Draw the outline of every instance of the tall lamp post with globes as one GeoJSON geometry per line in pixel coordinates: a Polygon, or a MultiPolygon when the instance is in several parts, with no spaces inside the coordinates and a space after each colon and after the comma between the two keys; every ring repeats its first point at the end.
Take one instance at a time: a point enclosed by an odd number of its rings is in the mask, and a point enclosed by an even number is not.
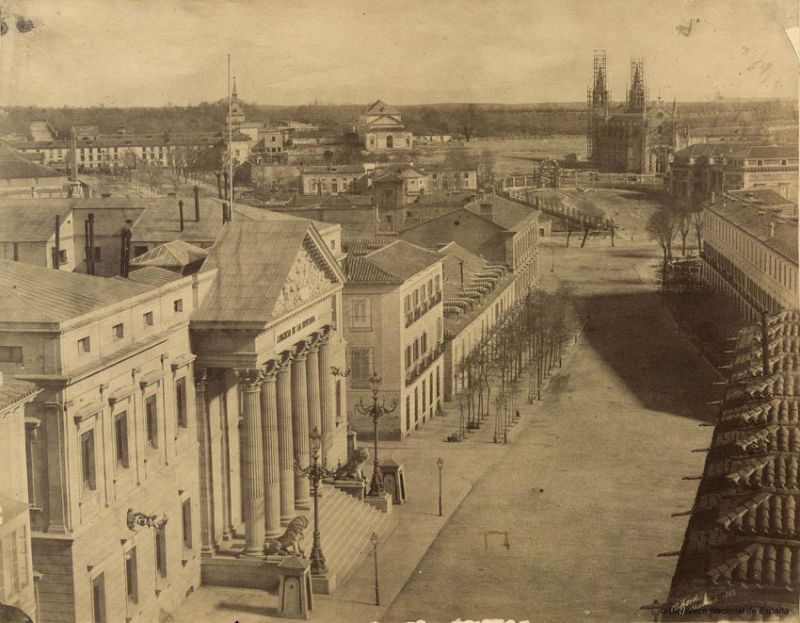
{"type": "Polygon", "coordinates": [[[364,405],[363,400],[359,400],[359,404],[355,406],[362,415],[368,415],[372,417],[374,429],[374,443],[373,472],[368,495],[373,497],[384,495],[383,479],[380,468],[378,456],[378,420],[383,416],[392,413],[397,408],[397,400],[393,401],[392,406],[387,408],[385,398],[379,404],[378,397],[378,392],[382,379],[374,371],[370,379],[370,383],[372,391],[372,405],[364,405]]]}
{"type": "Polygon", "coordinates": [[[296,458],[294,464],[296,473],[309,479],[313,488],[313,495],[314,503],[313,508],[314,518],[313,544],[310,558],[311,562],[311,574],[316,575],[323,575],[327,573],[326,561],[322,550],[319,526],[318,493],[319,485],[323,478],[332,477],[335,473],[328,470],[320,464],[321,436],[316,426],[309,436],[312,462],[308,467],[301,467],[296,458]]]}

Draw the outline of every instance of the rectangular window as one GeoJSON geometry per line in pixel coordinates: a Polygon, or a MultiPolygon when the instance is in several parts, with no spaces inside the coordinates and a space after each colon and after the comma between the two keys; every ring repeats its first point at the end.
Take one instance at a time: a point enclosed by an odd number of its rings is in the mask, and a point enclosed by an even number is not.
{"type": "Polygon", "coordinates": [[[183,301],[182,299],[178,299],[173,302],[173,306],[174,312],[179,313],[183,311],[183,301]]]}
{"type": "Polygon", "coordinates": [[[419,349],[419,338],[418,338],[414,340],[413,345],[413,361],[415,361],[419,358],[420,354],[419,349]]]}
{"type": "Polygon", "coordinates": [[[411,346],[407,346],[405,350],[405,366],[406,368],[410,368],[413,362],[412,357],[412,351],[411,346]]]}
{"type": "Polygon", "coordinates": [[[437,294],[440,290],[440,276],[435,276],[434,281],[435,284],[434,289],[437,294]]]}
{"type": "Polygon", "coordinates": [[[404,313],[407,313],[406,314],[411,311],[411,296],[407,294],[404,298],[404,313]]]}
{"type": "Polygon", "coordinates": [[[426,380],[423,379],[421,387],[421,403],[422,412],[424,413],[426,409],[426,395],[427,397],[426,388],[426,380]]]}
{"type": "Polygon", "coordinates": [[[423,333],[421,337],[420,348],[420,354],[423,355],[427,350],[427,333],[423,333]]]}
{"type": "Polygon", "coordinates": [[[185,499],[182,504],[182,532],[184,549],[192,549],[192,522],[191,499],[185,499]]]}
{"type": "Polygon", "coordinates": [[[67,251],[63,249],[60,249],[58,253],[59,259],[59,263],[63,265],[67,263],[67,251]]]}
{"type": "Polygon", "coordinates": [[[117,465],[123,468],[129,468],[129,453],[128,430],[128,424],[127,411],[123,412],[114,417],[115,454],[117,465]]]}
{"type": "Polygon", "coordinates": [[[353,301],[351,308],[350,319],[350,329],[371,329],[371,307],[369,298],[361,300],[353,301]]]}
{"type": "Polygon", "coordinates": [[[120,323],[112,326],[112,336],[115,341],[124,337],[124,323],[120,323]]]}
{"type": "Polygon", "coordinates": [[[103,573],[92,580],[92,603],[93,623],[106,623],[106,618],[105,591],[103,573]]]}
{"type": "Polygon", "coordinates": [[[188,428],[187,407],[186,378],[182,377],[176,381],[175,391],[176,399],[176,403],[177,423],[179,428],[188,428]]]}
{"type": "Polygon", "coordinates": [[[86,336],[78,340],[77,345],[79,354],[91,353],[91,344],[90,337],[86,336]]]}
{"type": "Polygon", "coordinates": [[[23,350],[21,346],[0,346],[0,362],[5,363],[23,363],[23,350]]]}
{"type": "Polygon", "coordinates": [[[158,574],[162,577],[167,577],[167,564],[166,541],[166,537],[165,528],[155,530],[155,561],[158,574]]]}
{"type": "Polygon", "coordinates": [[[154,324],[154,316],[152,311],[150,311],[143,314],[143,325],[147,327],[155,325],[154,324]]]}
{"type": "Polygon", "coordinates": [[[372,348],[351,348],[351,375],[353,386],[367,386],[372,372],[372,348]]]}
{"type": "Polygon", "coordinates": [[[138,602],[137,568],[136,549],[133,548],[125,554],[125,570],[127,597],[128,601],[134,603],[138,602]]]}
{"type": "Polygon", "coordinates": [[[157,401],[157,397],[154,393],[146,399],[145,408],[146,406],[146,423],[147,441],[151,448],[158,448],[158,432],[157,428],[158,424],[157,401]]]}
{"type": "Polygon", "coordinates": [[[82,480],[84,489],[92,490],[96,490],[95,454],[94,431],[90,430],[81,435],[81,462],[82,480]]]}

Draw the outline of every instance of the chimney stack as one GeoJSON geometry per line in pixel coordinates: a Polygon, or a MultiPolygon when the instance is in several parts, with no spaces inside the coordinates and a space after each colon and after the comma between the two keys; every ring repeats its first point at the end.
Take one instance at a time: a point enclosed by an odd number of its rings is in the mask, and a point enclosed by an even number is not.
{"type": "Polygon", "coordinates": [[[770,239],[774,238],[775,234],[775,223],[770,221],[769,226],[769,239],[770,239]]]}
{"type": "Polygon", "coordinates": [[[180,227],[180,231],[184,231],[184,219],[183,204],[183,200],[178,200],[179,213],[180,227]]]}
{"type": "Polygon", "coordinates": [[[53,268],[56,270],[60,270],[60,215],[56,214],[55,217],[55,245],[53,251],[53,256],[52,260],[53,264],[53,268]]]}
{"type": "Polygon", "coordinates": [[[712,205],[715,203],[716,199],[716,194],[713,190],[711,193],[711,203],[712,205]]]}
{"type": "Polygon", "coordinates": [[[195,215],[195,221],[198,222],[200,221],[199,192],[199,188],[196,184],[193,188],[194,193],[195,215]]]}
{"type": "Polygon", "coordinates": [[[120,233],[121,241],[120,266],[120,276],[127,278],[129,273],[130,249],[130,243],[132,235],[132,232],[129,228],[130,221],[126,220],[125,224],[120,233]]]}
{"type": "Polygon", "coordinates": [[[95,240],[94,229],[94,214],[89,212],[88,217],[88,244],[90,253],[89,258],[91,270],[90,274],[94,275],[96,274],[96,270],[94,254],[94,244],[95,240]]]}

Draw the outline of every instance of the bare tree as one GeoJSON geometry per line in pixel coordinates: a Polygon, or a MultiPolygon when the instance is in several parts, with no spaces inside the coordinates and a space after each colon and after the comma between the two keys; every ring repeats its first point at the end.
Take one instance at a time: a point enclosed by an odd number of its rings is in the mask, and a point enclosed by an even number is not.
{"type": "Polygon", "coordinates": [[[472,103],[462,110],[458,116],[458,125],[459,129],[466,139],[468,143],[474,134],[474,133],[479,121],[479,116],[476,104],[472,103]]]}
{"type": "Polygon", "coordinates": [[[604,219],[605,215],[602,209],[586,199],[581,199],[577,206],[579,215],[583,223],[584,229],[584,235],[581,244],[582,249],[592,228],[597,227],[600,222],[604,219]]]}
{"type": "Polygon", "coordinates": [[[692,213],[689,206],[681,203],[674,206],[672,209],[675,213],[675,219],[678,231],[681,237],[681,252],[682,256],[686,257],[686,243],[692,224],[692,213]]]}
{"type": "Polygon", "coordinates": [[[653,212],[650,217],[645,228],[650,238],[658,242],[662,249],[663,256],[662,271],[662,282],[665,281],[668,262],[672,259],[672,243],[676,234],[677,228],[677,221],[674,211],[665,208],[661,208],[653,212]]]}
{"type": "Polygon", "coordinates": [[[694,210],[691,214],[691,221],[694,227],[697,243],[698,254],[702,253],[703,227],[703,210],[701,208],[694,210]]]}

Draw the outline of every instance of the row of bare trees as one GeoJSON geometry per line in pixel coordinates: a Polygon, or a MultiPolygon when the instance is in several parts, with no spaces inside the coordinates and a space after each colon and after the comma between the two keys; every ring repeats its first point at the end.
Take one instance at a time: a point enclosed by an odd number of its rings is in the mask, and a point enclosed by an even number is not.
{"type": "Polygon", "coordinates": [[[646,226],[646,230],[650,238],[658,243],[661,248],[663,257],[663,272],[674,257],[675,253],[673,247],[675,241],[679,236],[681,243],[681,256],[686,257],[692,253],[687,243],[691,232],[694,231],[698,254],[702,248],[703,220],[702,208],[681,202],[671,202],[654,211],[650,216],[646,226]]]}
{"type": "Polygon", "coordinates": [[[553,367],[560,366],[565,344],[578,330],[579,324],[574,297],[563,287],[554,294],[538,290],[530,292],[507,312],[503,321],[459,362],[456,369],[462,389],[457,398],[461,416],[459,436],[472,429],[477,429],[491,414],[494,407],[494,442],[506,441],[509,428],[518,418],[514,389],[527,375],[527,402],[540,399],[544,382],[553,367]]]}

